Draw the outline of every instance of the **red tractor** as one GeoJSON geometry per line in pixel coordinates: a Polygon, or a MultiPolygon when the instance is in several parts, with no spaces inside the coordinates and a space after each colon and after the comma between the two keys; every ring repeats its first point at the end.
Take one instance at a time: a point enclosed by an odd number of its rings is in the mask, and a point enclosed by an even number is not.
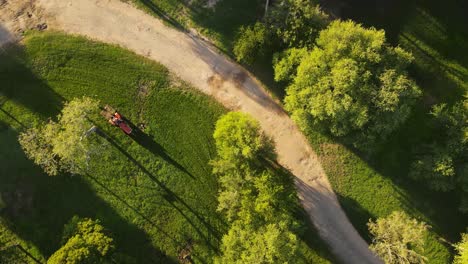
{"type": "Polygon", "coordinates": [[[108,105],[106,105],[101,112],[101,115],[105,117],[108,121],[110,123],[115,126],[119,127],[122,131],[128,135],[132,134],[132,129],[125,121],[122,117],[120,113],[118,113],[115,109],[108,105]]]}

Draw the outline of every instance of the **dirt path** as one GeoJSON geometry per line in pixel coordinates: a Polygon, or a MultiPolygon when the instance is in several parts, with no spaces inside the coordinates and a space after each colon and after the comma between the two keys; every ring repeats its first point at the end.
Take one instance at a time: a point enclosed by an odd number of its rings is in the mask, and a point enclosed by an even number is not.
{"type": "MultiPolygon", "coordinates": [[[[274,139],[280,163],[296,176],[296,186],[303,205],[321,236],[330,246],[334,254],[345,263],[363,264],[368,263],[380,263],[368,249],[367,245],[351,224],[341,208],[326,176],[314,153],[303,135],[284,111],[262,88],[257,81],[237,65],[198,38],[175,30],[164,25],[160,21],[129,5],[116,0],[36,0],[33,10],[39,13],[31,17],[36,19],[32,25],[47,22],[49,28],[59,29],[68,32],[87,36],[100,41],[117,44],[161,63],[203,92],[212,96],[230,109],[246,112],[258,119],[266,133],[274,139]]],[[[16,0],[5,3],[6,0],[1,0],[0,20],[5,27],[11,30],[12,25],[5,21],[5,10],[14,8],[16,0]]],[[[24,18],[26,14],[15,13],[17,17],[24,18]]],[[[31,1],[19,0],[27,3],[31,1]]],[[[20,4],[16,3],[18,9],[20,4]]]]}

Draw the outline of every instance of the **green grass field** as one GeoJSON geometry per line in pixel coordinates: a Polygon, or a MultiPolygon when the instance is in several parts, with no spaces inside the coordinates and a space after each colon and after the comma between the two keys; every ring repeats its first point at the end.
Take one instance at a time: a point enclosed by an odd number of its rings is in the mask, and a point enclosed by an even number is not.
{"type": "MultiPolygon", "coordinates": [[[[206,96],[200,94],[173,76],[162,66],[117,47],[89,41],[83,38],[67,36],[60,33],[32,33],[27,34],[23,48],[13,48],[0,55],[0,161],[0,191],[7,208],[0,213],[0,243],[18,242],[37,259],[44,260],[59,248],[63,226],[74,215],[100,219],[113,235],[119,252],[132,258],[138,263],[175,263],[179,252],[189,244],[193,245],[192,258],[199,263],[210,263],[213,255],[217,253],[222,235],[227,229],[226,222],[217,212],[217,179],[212,175],[209,160],[214,158],[215,152],[212,136],[215,122],[226,110],[206,96]],[[100,158],[90,163],[88,175],[63,175],[52,177],[46,175],[25,157],[17,141],[18,132],[38,122],[58,114],[64,102],[84,95],[95,98],[116,108],[134,124],[146,123],[145,134],[130,138],[104,120],[97,125],[109,136],[106,150],[100,158]]],[[[311,228],[306,228],[301,244],[306,262],[328,263],[329,254],[311,228]]],[[[7,253],[27,259],[18,249],[11,248],[7,253]]]]}
{"type": "MultiPolygon", "coordinates": [[[[407,177],[414,148],[431,140],[433,133],[429,128],[429,111],[432,104],[444,102],[451,104],[465,94],[468,88],[468,55],[465,50],[468,45],[467,16],[463,13],[467,5],[459,1],[414,0],[384,1],[367,0],[356,3],[345,0],[319,2],[331,11],[341,6],[340,17],[349,18],[368,26],[385,29],[388,40],[394,45],[399,45],[413,53],[415,60],[409,72],[424,92],[423,98],[416,107],[413,115],[404,126],[387,141],[377,147],[381,150],[371,156],[364,156],[345,146],[314,131],[306,131],[307,135],[315,149],[319,154],[328,176],[345,210],[353,223],[365,239],[370,240],[366,224],[368,219],[385,216],[396,210],[403,210],[418,218],[427,222],[432,226],[425,254],[430,258],[429,263],[449,263],[451,251],[450,242],[458,241],[460,232],[465,231],[468,217],[457,212],[457,195],[430,191],[420,182],[414,182],[407,177]]],[[[197,9],[189,8],[178,0],[150,1],[184,25],[194,25],[219,45],[221,49],[230,53],[234,35],[232,29],[244,25],[251,24],[253,19],[262,17],[262,1],[251,1],[249,6],[250,14],[238,9],[245,1],[221,0],[214,14],[208,12],[195,16],[197,9]],[[230,20],[225,15],[225,7],[231,7],[231,12],[245,18],[242,20],[230,20]],[[228,30],[216,30],[217,25],[228,30]],[[214,23],[200,23],[200,21],[213,21],[214,23]],[[183,16],[188,13],[192,16],[183,16]]],[[[250,69],[279,98],[285,95],[283,86],[273,83],[270,62],[258,62],[250,69]]],[[[149,0],[137,0],[140,4],[144,3],[148,6],[149,0]]]]}

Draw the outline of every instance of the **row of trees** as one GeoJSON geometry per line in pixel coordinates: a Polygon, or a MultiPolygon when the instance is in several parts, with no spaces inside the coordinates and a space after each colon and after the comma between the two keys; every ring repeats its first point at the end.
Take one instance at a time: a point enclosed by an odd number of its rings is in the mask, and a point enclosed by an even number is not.
{"type": "Polygon", "coordinates": [[[215,174],[219,176],[220,188],[218,199],[219,203],[218,210],[224,214],[230,224],[229,232],[222,238],[221,256],[215,259],[215,263],[298,263],[298,239],[295,233],[300,225],[291,215],[291,206],[297,203],[293,189],[289,188],[291,183],[281,175],[265,168],[265,164],[260,163],[266,157],[273,157],[271,144],[261,132],[258,122],[247,115],[239,112],[231,112],[222,117],[217,123],[214,135],[218,158],[212,162],[215,174]]]}

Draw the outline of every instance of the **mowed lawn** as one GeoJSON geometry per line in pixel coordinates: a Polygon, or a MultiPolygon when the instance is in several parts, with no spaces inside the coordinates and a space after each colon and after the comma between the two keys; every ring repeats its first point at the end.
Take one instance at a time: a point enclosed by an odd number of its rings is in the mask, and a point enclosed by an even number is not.
{"type": "Polygon", "coordinates": [[[209,262],[219,246],[221,236],[226,231],[226,224],[216,211],[217,203],[217,182],[208,163],[215,153],[212,137],[215,122],[226,110],[209,98],[194,91],[171,75],[163,66],[116,47],[92,42],[81,38],[49,33],[45,34],[32,34],[25,38],[25,50],[9,50],[0,59],[1,106],[0,119],[0,161],[0,190],[8,207],[2,214],[2,226],[37,248],[34,252],[46,257],[58,249],[64,224],[74,215],[101,219],[103,224],[115,237],[119,251],[134,258],[137,263],[165,263],[176,262],[179,251],[186,246],[193,245],[193,258],[199,262],[209,262]],[[112,105],[134,124],[145,123],[147,136],[141,135],[132,140],[118,129],[107,124],[104,118],[99,125],[111,139],[108,143],[102,157],[90,164],[89,175],[62,175],[55,177],[46,176],[25,157],[17,141],[18,130],[58,114],[64,101],[85,95],[98,99],[104,104],[112,105]]]}
{"type": "MultiPolygon", "coordinates": [[[[99,219],[115,239],[118,252],[131,257],[123,263],[175,263],[179,254],[185,248],[192,248],[192,259],[198,263],[211,263],[214,255],[218,253],[221,236],[229,229],[223,218],[216,212],[218,185],[208,161],[216,156],[212,136],[215,122],[226,110],[210,98],[197,92],[158,64],[120,48],[58,33],[31,33],[26,36],[23,48],[12,48],[0,54],[0,187],[0,191],[7,206],[0,214],[0,243],[12,245],[17,242],[38,260],[44,260],[59,248],[64,224],[74,215],[99,219]],[[64,102],[82,96],[92,97],[113,106],[135,125],[145,124],[143,132],[132,138],[103,120],[97,124],[108,137],[101,156],[90,163],[88,175],[72,175],[47,176],[24,155],[17,141],[19,131],[58,114],[64,102]]],[[[308,224],[301,235],[300,249],[305,263],[329,263],[330,254],[312,229],[308,224]]],[[[0,255],[10,254],[31,262],[19,249],[11,248],[0,255]]],[[[306,219],[299,208],[296,217],[306,219]]]]}

